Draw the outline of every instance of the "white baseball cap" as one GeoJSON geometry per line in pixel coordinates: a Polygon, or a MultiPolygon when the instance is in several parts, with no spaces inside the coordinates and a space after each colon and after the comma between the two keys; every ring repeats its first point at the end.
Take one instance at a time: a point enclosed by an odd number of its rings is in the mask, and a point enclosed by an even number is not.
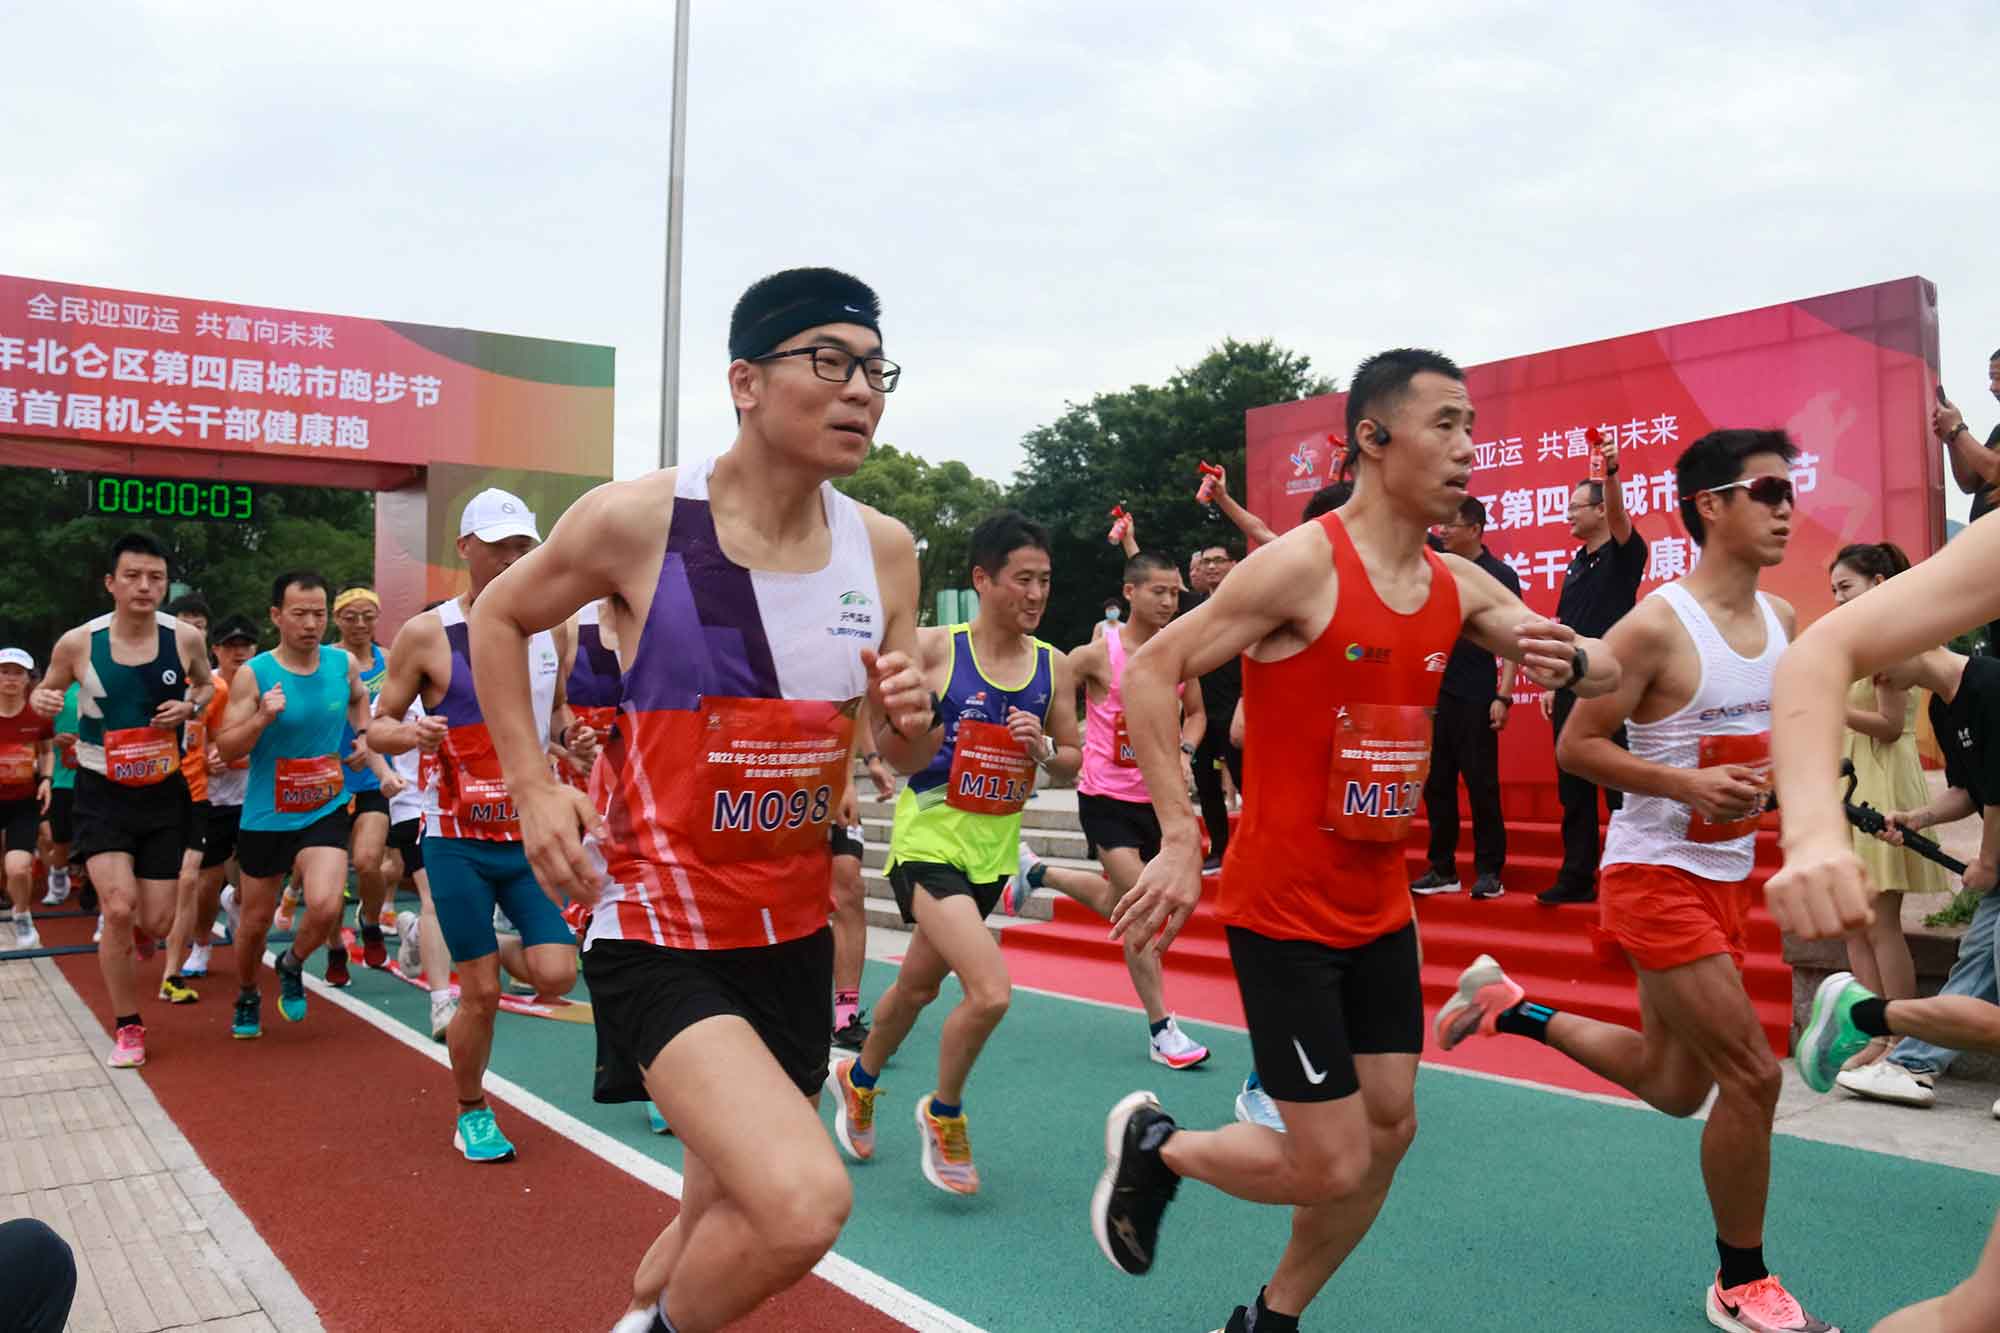
{"type": "Polygon", "coordinates": [[[30,673],[34,672],[34,661],[29,653],[19,648],[9,647],[0,650],[0,665],[15,665],[30,673]]]}
{"type": "Polygon", "coordinates": [[[541,540],[535,515],[519,497],[499,488],[488,488],[473,497],[466,506],[461,517],[459,536],[474,536],[484,542],[496,542],[519,536],[526,536],[537,542],[541,540]]]}

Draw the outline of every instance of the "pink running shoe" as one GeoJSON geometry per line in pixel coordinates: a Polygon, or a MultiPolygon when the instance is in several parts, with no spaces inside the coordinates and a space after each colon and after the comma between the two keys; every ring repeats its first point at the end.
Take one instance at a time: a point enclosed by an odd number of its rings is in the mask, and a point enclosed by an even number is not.
{"type": "Polygon", "coordinates": [[[1490,1036],[1496,1033],[1495,1023],[1499,1014],[1524,999],[1524,989],[1509,979],[1492,956],[1482,954],[1460,974],[1457,993],[1441,1007],[1434,1021],[1434,1032],[1439,1045],[1447,1052],[1475,1033],[1490,1036]]]}
{"type": "Polygon", "coordinates": [[[1707,1318],[1714,1327],[1736,1333],[1841,1333],[1838,1329],[1805,1313],[1797,1300],[1787,1292],[1775,1274],[1756,1281],[1725,1290],[1719,1286],[1719,1279],[1708,1288],[1706,1299],[1707,1318]]]}
{"type": "Polygon", "coordinates": [[[113,1051],[108,1059],[108,1066],[114,1068],[136,1068],[144,1065],[146,1061],[144,1025],[128,1024],[116,1030],[113,1051]]]}

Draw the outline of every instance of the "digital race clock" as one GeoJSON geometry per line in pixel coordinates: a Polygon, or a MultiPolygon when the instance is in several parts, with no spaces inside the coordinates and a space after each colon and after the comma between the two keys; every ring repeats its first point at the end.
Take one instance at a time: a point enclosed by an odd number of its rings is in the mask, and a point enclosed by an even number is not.
{"type": "Polygon", "coordinates": [[[244,483],[107,476],[92,476],[86,479],[88,513],[142,519],[245,522],[254,520],[256,493],[252,486],[244,483]]]}

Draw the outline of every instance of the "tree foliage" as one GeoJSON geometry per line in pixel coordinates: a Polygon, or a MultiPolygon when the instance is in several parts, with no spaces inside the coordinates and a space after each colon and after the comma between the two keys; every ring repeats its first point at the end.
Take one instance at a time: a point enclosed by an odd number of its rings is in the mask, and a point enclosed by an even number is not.
{"type": "Polygon", "coordinates": [[[1241,497],[1245,448],[1244,415],[1249,408],[1332,392],[1334,381],[1313,373],[1308,358],[1279,347],[1271,339],[1246,343],[1227,338],[1194,366],[1178,370],[1161,386],[1140,385],[1070,405],[1058,419],[1029,433],[1024,442],[1027,457],[1008,496],[1010,502],[1052,529],[1055,579],[1041,634],[1064,648],[1085,641],[1106,597],[1118,595],[1124,556],[1106,540],[1111,506],[1121,503],[1134,517],[1140,546],[1166,555],[1185,571],[1188,555],[1199,545],[1240,535],[1226,519],[1195,502],[1198,462],[1205,460],[1228,468],[1232,491],[1241,497]]]}
{"type": "Polygon", "coordinates": [[[921,584],[920,617],[929,624],[939,589],[968,586],[967,564],[970,533],[979,520],[1005,503],[998,484],[977,476],[958,460],[934,463],[886,444],[877,444],[854,475],[834,483],[844,493],[906,523],[918,543],[921,584]]]}
{"type": "Polygon", "coordinates": [[[262,628],[266,646],[276,641],[266,615],[270,583],[277,574],[293,567],[317,570],[333,584],[372,578],[374,557],[374,495],[331,488],[259,487],[257,520],[240,524],[166,520],[138,526],[126,519],[85,514],[87,473],[14,469],[0,488],[0,567],[10,576],[0,581],[0,643],[26,648],[43,664],[56,636],[110,608],[102,582],[111,543],[136,527],[158,538],[171,551],[170,579],[202,594],[218,617],[240,612],[262,628]]]}

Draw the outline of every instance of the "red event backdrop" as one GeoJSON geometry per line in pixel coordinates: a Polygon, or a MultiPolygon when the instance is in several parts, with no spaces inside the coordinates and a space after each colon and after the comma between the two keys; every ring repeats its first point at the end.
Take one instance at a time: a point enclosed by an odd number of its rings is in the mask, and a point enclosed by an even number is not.
{"type": "Polygon", "coordinates": [[[0,464],[382,491],[376,518],[376,585],[384,597],[383,638],[425,602],[459,590],[456,520],[469,496],[488,484],[511,488],[538,511],[545,530],[568,503],[611,474],[614,352],[608,347],[433,326],[156,295],[0,275],[0,464]]]}
{"type": "MultiPolygon", "coordinates": [[[[1487,546],[1520,574],[1526,601],[1553,615],[1562,576],[1576,548],[1567,529],[1567,497],[1587,473],[1587,432],[1593,428],[1617,439],[1626,505],[1650,549],[1646,590],[1686,572],[1699,555],[1677,515],[1673,466],[1679,453],[1708,430],[1726,427],[1784,428],[1803,451],[1793,470],[1800,497],[1786,562],[1766,576],[1766,587],[1794,603],[1804,624],[1830,608],[1826,564],[1847,542],[1893,540],[1919,560],[1943,541],[1943,459],[1928,427],[1938,365],[1935,287],[1915,277],[1702,321],[1466,368],[1467,384],[1478,414],[1473,491],[1488,507],[1487,546]]],[[[1345,395],[1334,394],[1247,412],[1247,505],[1278,531],[1294,526],[1306,499],[1338,466],[1327,434],[1344,432],[1345,395]]],[[[1538,692],[1524,683],[1501,746],[1509,815],[1550,818],[1555,810],[1551,733],[1535,702],[1538,692]]]]}

